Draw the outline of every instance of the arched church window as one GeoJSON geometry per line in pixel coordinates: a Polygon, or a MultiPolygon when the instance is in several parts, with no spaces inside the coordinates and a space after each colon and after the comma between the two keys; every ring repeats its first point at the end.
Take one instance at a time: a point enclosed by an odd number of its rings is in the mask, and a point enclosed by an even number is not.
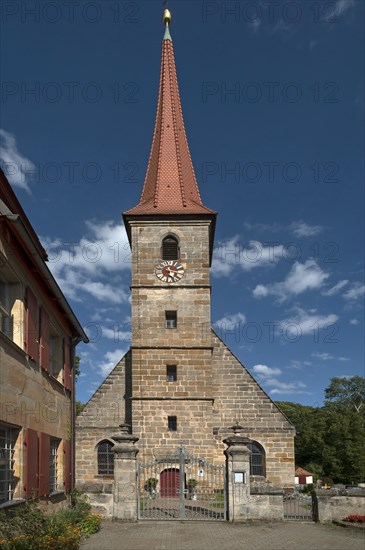
{"type": "Polygon", "coordinates": [[[99,475],[114,475],[114,453],[112,450],[113,445],[108,441],[103,441],[98,444],[97,449],[98,474],[99,475]]]}
{"type": "Polygon", "coordinates": [[[178,240],[174,237],[170,235],[166,237],[165,237],[162,242],[162,246],[161,255],[163,260],[178,260],[180,255],[179,245],[178,240]]]}
{"type": "Polygon", "coordinates": [[[250,463],[250,475],[255,476],[265,476],[265,452],[262,446],[256,441],[251,442],[247,443],[247,447],[251,450],[250,463]]]}

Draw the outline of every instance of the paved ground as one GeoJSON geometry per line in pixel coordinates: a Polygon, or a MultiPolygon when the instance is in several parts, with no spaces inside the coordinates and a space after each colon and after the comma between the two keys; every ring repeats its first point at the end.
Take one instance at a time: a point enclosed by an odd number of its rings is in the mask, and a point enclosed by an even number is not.
{"type": "Polygon", "coordinates": [[[144,521],[131,524],[105,521],[100,531],[85,541],[81,546],[81,550],[260,550],[365,550],[365,542],[364,533],[333,525],[324,525],[312,523],[290,522],[281,523],[248,525],[238,524],[233,525],[226,522],[186,522],[172,521],[168,522],[152,521],[144,521]]]}

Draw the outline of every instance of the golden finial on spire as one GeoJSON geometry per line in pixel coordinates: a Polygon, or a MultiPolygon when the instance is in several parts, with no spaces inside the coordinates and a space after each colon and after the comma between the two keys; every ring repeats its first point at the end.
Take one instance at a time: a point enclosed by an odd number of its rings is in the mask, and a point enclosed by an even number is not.
{"type": "Polygon", "coordinates": [[[165,25],[171,25],[172,15],[169,9],[165,9],[163,13],[163,21],[165,25]]]}

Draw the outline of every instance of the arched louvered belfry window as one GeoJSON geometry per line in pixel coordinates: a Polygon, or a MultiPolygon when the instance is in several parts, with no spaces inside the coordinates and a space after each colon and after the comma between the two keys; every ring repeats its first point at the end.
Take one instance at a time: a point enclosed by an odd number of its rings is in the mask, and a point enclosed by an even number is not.
{"type": "Polygon", "coordinates": [[[255,476],[260,476],[265,477],[266,473],[265,462],[265,452],[262,446],[256,441],[251,442],[247,443],[247,447],[251,450],[250,463],[250,475],[255,476]]]}
{"type": "Polygon", "coordinates": [[[113,444],[106,440],[99,443],[97,447],[97,455],[98,471],[98,475],[114,475],[114,453],[112,450],[113,444]]]}
{"type": "Polygon", "coordinates": [[[179,244],[177,239],[174,236],[170,235],[163,239],[162,244],[161,251],[161,255],[163,260],[178,260],[180,256],[179,244]]]}

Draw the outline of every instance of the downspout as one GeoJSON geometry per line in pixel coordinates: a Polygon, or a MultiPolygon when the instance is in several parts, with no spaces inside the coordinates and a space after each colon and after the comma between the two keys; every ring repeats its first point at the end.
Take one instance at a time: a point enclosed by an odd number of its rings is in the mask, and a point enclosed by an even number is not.
{"type": "Polygon", "coordinates": [[[76,451],[75,438],[75,427],[76,413],[75,409],[76,399],[75,369],[75,349],[78,344],[82,341],[82,338],[78,337],[72,339],[72,343],[71,364],[72,373],[71,396],[71,490],[73,490],[75,486],[75,476],[76,456],[75,449],[76,451]]]}

